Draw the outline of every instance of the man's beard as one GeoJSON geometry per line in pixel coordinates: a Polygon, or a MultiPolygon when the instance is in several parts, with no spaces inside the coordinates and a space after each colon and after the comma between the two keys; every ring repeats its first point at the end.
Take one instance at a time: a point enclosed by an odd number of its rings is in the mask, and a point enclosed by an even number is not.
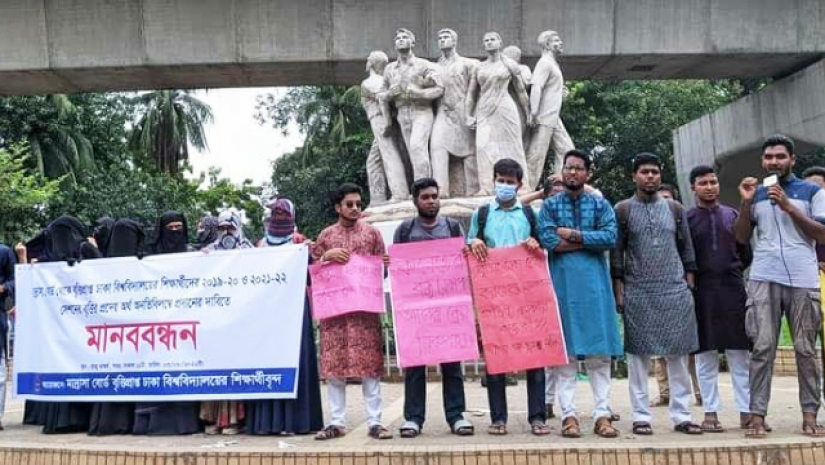
{"type": "Polygon", "coordinates": [[[432,219],[437,217],[439,213],[439,209],[435,209],[434,212],[426,211],[428,210],[418,209],[418,215],[424,218],[431,219],[432,219]]]}
{"type": "Polygon", "coordinates": [[[565,189],[572,191],[578,191],[582,189],[583,188],[583,184],[579,184],[577,185],[565,183],[565,189]]]}

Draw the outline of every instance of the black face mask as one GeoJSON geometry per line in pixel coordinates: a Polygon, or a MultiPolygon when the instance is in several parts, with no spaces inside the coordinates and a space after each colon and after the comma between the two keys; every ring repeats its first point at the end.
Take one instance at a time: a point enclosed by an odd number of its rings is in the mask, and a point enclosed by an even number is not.
{"type": "Polygon", "coordinates": [[[222,249],[235,249],[238,243],[238,239],[233,235],[226,233],[221,237],[220,242],[222,249]]]}
{"type": "Polygon", "coordinates": [[[175,251],[177,252],[186,250],[187,237],[184,230],[171,230],[167,229],[163,231],[162,244],[163,249],[170,252],[175,251]]]}

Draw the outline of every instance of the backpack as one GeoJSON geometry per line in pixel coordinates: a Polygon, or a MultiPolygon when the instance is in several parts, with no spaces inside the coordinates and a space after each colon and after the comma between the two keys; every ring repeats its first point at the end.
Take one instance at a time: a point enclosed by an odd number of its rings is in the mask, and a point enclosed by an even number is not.
{"type": "MultiPolygon", "coordinates": [[[[620,202],[616,206],[616,216],[619,223],[619,229],[621,236],[622,244],[622,248],[626,249],[628,244],[629,222],[632,204],[629,200],[620,202]]],[[[668,203],[668,207],[675,221],[676,227],[676,239],[678,250],[681,256],[683,249],[683,239],[682,228],[684,207],[676,201],[666,199],[668,203]]]]}
{"type": "MultiPolygon", "coordinates": [[[[490,204],[485,204],[478,209],[478,232],[476,237],[484,242],[484,233],[488,216],[489,214],[490,204]]],[[[530,226],[530,236],[538,241],[539,239],[537,231],[536,220],[535,215],[532,209],[529,205],[523,205],[522,210],[530,226]]]]}
{"type": "MultiPolygon", "coordinates": [[[[399,243],[408,243],[410,240],[411,233],[416,217],[405,219],[399,227],[399,243]]],[[[462,236],[460,224],[455,220],[449,217],[445,217],[449,228],[451,237],[460,237],[462,236]]]]}

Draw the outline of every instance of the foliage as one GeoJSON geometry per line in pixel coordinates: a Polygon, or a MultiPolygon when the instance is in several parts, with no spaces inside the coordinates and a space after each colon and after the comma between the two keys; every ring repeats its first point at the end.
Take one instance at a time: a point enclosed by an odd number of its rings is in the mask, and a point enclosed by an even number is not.
{"type": "Polygon", "coordinates": [[[264,228],[263,223],[264,210],[261,200],[261,188],[253,185],[251,180],[246,180],[239,186],[235,185],[227,178],[220,178],[221,171],[216,168],[210,168],[208,175],[201,173],[200,182],[201,186],[208,180],[206,187],[197,191],[195,198],[196,209],[201,212],[216,215],[224,209],[233,207],[244,212],[248,221],[244,226],[245,235],[249,238],[253,239],[262,237],[264,228]]]}
{"type": "Polygon", "coordinates": [[[663,182],[676,184],[676,176],[671,131],[738,98],[743,89],[736,82],[682,81],[669,81],[629,81],[617,82],[581,81],[567,83],[570,91],[562,110],[562,118],[577,147],[593,154],[595,165],[594,184],[613,202],[629,197],[635,189],[632,180],[632,158],[639,152],[654,152],[663,159],[663,182]]]}
{"type": "Polygon", "coordinates": [[[4,201],[0,203],[0,241],[6,244],[12,245],[16,242],[26,239],[36,232],[42,219],[45,208],[49,201],[57,195],[59,182],[55,180],[45,180],[40,176],[29,172],[23,167],[30,156],[24,145],[13,145],[8,150],[0,148],[0,191],[5,193],[4,201]]]}
{"type": "Polygon", "coordinates": [[[296,206],[298,228],[307,235],[314,237],[337,218],[329,195],[343,182],[354,182],[364,189],[366,203],[369,199],[365,167],[366,159],[373,138],[368,120],[360,105],[358,87],[343,87],[323,86],[291,89],[280,101],[271,95],[261,96],[258,100],[258,119],[263,124],[269,122],[276,128],[285,131],[290,121],[294,121],[302,133],[306,135],[304,146],[292,153],[284,155],[274,162],[273,185],[277,193],[293,200],[296,206]]]}
{"type": "Polygon", "coordinates": [[[190,91],[180,90],[162,90],[142,94],[134,98],[133,102],[137,107],[140,117],[130,138],[130,147],[138,153],[151,158],[160,172],[175,175],[179,173],[182,163],[188,160],[188,144],[200,150],[204,150],[208,147],[204,129],[204,125],[212,123],[213,117],[211,109],[208,105],[191,95],[190,91]]]}

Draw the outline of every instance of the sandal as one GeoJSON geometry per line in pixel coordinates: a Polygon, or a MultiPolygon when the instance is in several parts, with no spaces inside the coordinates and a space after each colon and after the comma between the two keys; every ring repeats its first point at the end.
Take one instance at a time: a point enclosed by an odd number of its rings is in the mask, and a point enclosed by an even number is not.
{"type": "Polygon", "coordinates": [[[611,423],[620,421],[621,420],[621,416],[619,414],[613,413],[611,411],[611,414],[610,419],[611,423]]]}
{"type": "Polygon", "coordinates": [[[393,437],[392,433],[388,429],[381,425],[374,425],[369,428],[368,436],[371,438],[381,440],[392,439],[393,437]]]}
{"type": "Polygon", "coordinates": [[[603,438],[614,438],[618,437],[619,431],[614,427],[612,425],[611,419],[608,417],[602,417],[597,419],[594,426],[594,433],[599,436],[603,438]]]}
{"type": "Polygon", "coordinates": [[[322,430],[317,433],[315,437],[316,440],[326,440],[338,438],[343,436],[347,433],[343,427],[333,425],[329,425],[322,430]]]}
{"type": "Polygon", "coordinates": [[[816,421],[803,421],[802,428],[802,433],[807,436],[812,437],[825,437],[825,426],[817,424],[816,421]]]}
{"type": "Polygon", "coordinates": [[[674,431],[679,432],[690,435],[699,435],[703,434],[702,428],[697,424],[689,421],[685,421],[674,426],[674,431]]]}
{"type": "Polygon", "coordinates": [[[507,428],[506,424],[499,422],[491,424],[488,428],[488,434],[498,436],[502,436],[507,434],[507,428]]]}
{"type": "Polygon", "coordinates": [[[537,436],[541,436],[550,434],[550,429],[546,423],[539,421],[535,421],[531,423],[531,431],[533,435],[537,436]]]}
{"type": "Polygon", "coordinates": [[[468,420],[462,419],[455,422],[451,427],[451,432],[458,436],[470,436],[474,434],[474,427],[468,420]]]}
{"type": "Polygon", "coordinates": [[[421,431],[420,426],[416,423],[412,421],[406,421],[399,429],[400,437],[405,438],[414,438],[418,436],[421,431]]]}
{"type": "Polygon", "coordinates": [[[632,427],[632,431],[634,435],[649,436],[654,434],[652,428],[651,424],[647,422],[633,422],[632,427]]]}
{"type": "Polygon", "coordinates": [[[702,432],[709,433],[721,433],[726,431],[725,429],[719,421],[717,417],[716,419],[708,419],[704,420],[701,424],[701,428],[702,432]]]}
{"type": "Polygon", "coordinates": [[[565,418],[562,423],[562,429],[561,433],[562,437],[569,438],[581,438],[581,431],[578,419],[572,416],[571,417],[565,418]]]}

